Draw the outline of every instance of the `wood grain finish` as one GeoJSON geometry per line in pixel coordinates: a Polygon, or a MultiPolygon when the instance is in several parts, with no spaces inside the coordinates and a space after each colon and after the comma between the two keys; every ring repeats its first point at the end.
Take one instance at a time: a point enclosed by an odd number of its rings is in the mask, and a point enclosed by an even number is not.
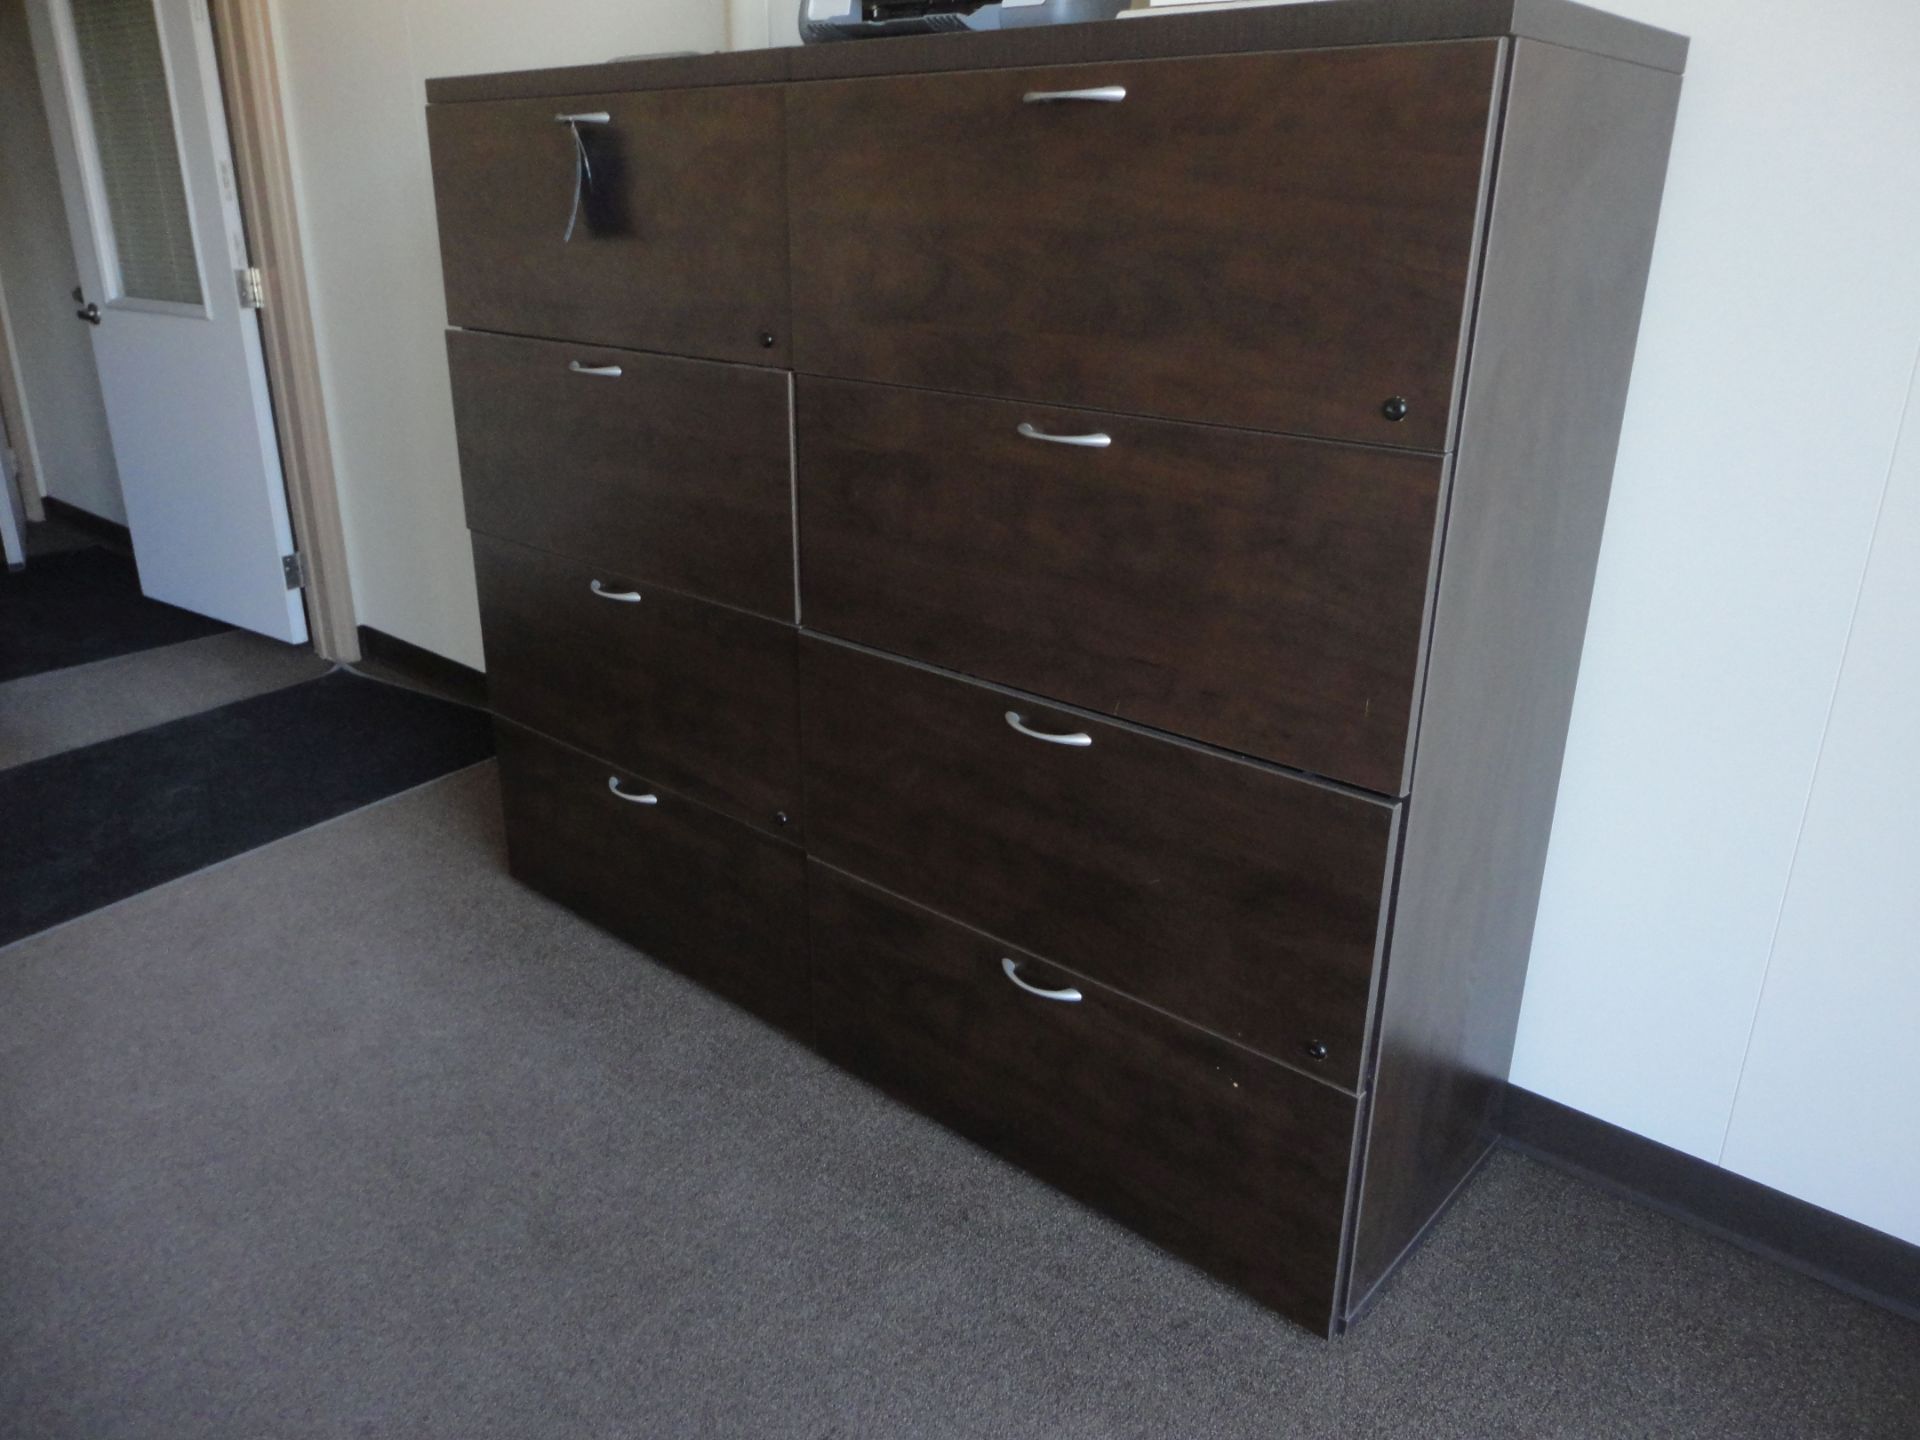
{"type": "Polygon", "coordinates": [[[802,704],[811,850],[817,857],[1339,1085],[1357,1084],[1398,807],[888,659],[809,636],[802,640],[802,704]],[[1004,719],[1010,709],[1036,730],[1088,734],[1084,749],[1046,743],[1016,732],[1004,719]]]}
{"type": "Polygon", "coordinates": [[[788,377],[779,371],[451,330],[447,341],[468,524],[474,530],[622,572],[638,579],[792,622],[795,605],[788,377]],[[619,370],[618,376],[576,373],[574,366],[619,370]]]}
{"type": "Polygon", "coordinates": [[[800,81],[866,76],[1212,55],[1256,51],[1321,49],[1406,44],[1524,35],[1677,72],[1684,68],[1689,43],[1684,37],[1568,0],[1320,0],[1230,12],[1152,16],[1151,20],[1021,28],[974,34],[893,38],[883,44],[826,44],[789,49],[789,78],[800,81]]]}
{"type": "Polygon", "coordinates": [[[1041,961],[814,863],[809,876],[819,1044],[832,1059],[1323,1334],[1330,1322],[1354,1119],[1354,1100],[1098,986],[1080,980],[1081,1003],[1045,1001],[1017,989],[1003,974],[1002,959],[1013,958],[1028,981],[1053,988],[1070,978],[1041,961]]]}
{"type": "Polygon", "coordinates": [[[1281,50],[1302,50],[1518,36],[1680,73],[1690,48],[1686,37],[1568,0],[1323,0],[1317,3],[1199,14],[1157,14],[1149,26],[1138,22],[1017,28],[1005,31],[888,39],[884,45],[836,44],[610,62],[544,70],[429,79],[425,91],[431,103],[647,89],[1083,63],[1281,50]]]}
{"type": "Polygon", "coordinates": [[[795,365],[806,372],[1434,450],[1447,447],[1500,45],[1485,42],[925,76],[788,87],[795,365]],[[1023,104],[1024,94],[1111,85],[1126,87],[1123,103],[1023,104]],[[1382,412],[1394,396],[1411,406],[1399,424],[1382,412]]]}
{"type": "Polygon", "coordinates": [[[777,1026],[804,1038],[810,1035],[811,1000],[805,939],[805,860],[799,848],[774,840],[644,779],[510,724],[498,723],[496,733],[511,870],[515,877],[604,926],[663,963],[680,970],[777,1026]],[[655,795],[653,805],[624,801],[608,787],[611,779],[628,795],[655,795]]]}
{"type": "Polygon", "coordinates": [[[1443,465],[1434,457],[803,377],[797,399],[803,579],[809,627],[1388,794],[1403,792],[1443,465]],[[1019,435],[1023,423],[1055,435],[1107,434],[1106,449],[1057,445],[1019,435]]]}
{"type": "Polygon", "coordinates": [[[1357,1317],[1486,1155],[1510,1053],[1687,41],[1565,0],[1336,0],[1217,14],[630,63],[433,83],[430,114],[462,442],[516,873],[799,1033],[848,1066],[1321,1332],[1357,1317]],[[562,242],[575,167],[561,113],[603,109],[615,123],[586,133],[597,181],[573,244],[562,242]],[[564,388],[561,359],[621,364],[632,401],[564,388]],[[1120,103],[1024,103],[1027,92],[1124,86],[1120,103]],[[1063,448],[1018,435],[1104,431],[1105,449],[1063,448]],[[629,806],[605,789],[608,776],[658,792],[660,807],[629,806]],[[1029,983],[1082,991],[1059,1004],[1012,985],[1003,958],[1029,983]]]}
{"type": "Polygon", "coordinates": [[[590,93],[776,83],[787,79],[790,68],[786,49],[759,49],[611,61],[496,74],[429,78],[425,85],[429,104],[570,96],[590,93]]]}
{"type": "Polygon", "coordinates": [[[799,837],[800,783],[796,722],[795,633],[790,627],[684,596],[478,534],[474,546],[491,701],[501,715],[645,775],[677,792],[783,836],[799,837]],[[590,589],[596,579],[608,591],[641,593],[639,604],[609,599],[590,589]]]}
{"type": "Polygon", "coordinates": [[[787,331],[787,246],[781,90],[772,86],[614,93],[430,107],[427,116],[449,320],[454,326],[771,365],[785,364],[787,331]],[[594,170],[571,241],[566,238],[578,166],[573,132],[556,114],[607,111],[611,122],[578,127],[594,170]]]}
{"type": "Polygon", "coordinates": [[[1393,936],[1385,981],[1372,1118],[1355,1245],[1350,1308],[1357,1312],[1492,1143],[1494,1110],[1510,1063],[1586,622],[1677,105],[1677,77],[1524,41],[1516,49],[1473,366],[1450,510],[1393,936]]]}

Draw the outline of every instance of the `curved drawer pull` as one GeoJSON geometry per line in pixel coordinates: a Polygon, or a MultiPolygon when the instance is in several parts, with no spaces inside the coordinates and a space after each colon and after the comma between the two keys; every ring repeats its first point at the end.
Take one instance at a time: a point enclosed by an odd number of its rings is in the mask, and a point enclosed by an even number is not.
{"type": "Polygon", "coordinates": [[[1093,742],[1092,737],[1084,732],[1065,734],[1050,733],[1036,730],[1029,727],[1018,712],[1010,711],[1005,713],[1006,723],[1018,733],[1047,743],[1078,748],[1090,747],[1093,742]]]}
{"type": "Polygon", "coordinates": [[[1058,989],[1048,989],[1036,986],[1019,977],[1017,964],[1012,958],[1002,957],[1002,970],[1009,980],[1022,990],[1037,997],[1055,1002],[1070,1003],[1080,1002],[1084,998],[1079,988],[1069,987],[1058,989]]]}
{"type": "Polygon", "coordinates": [[[644,805],[655,805],[659,802],[655,793],[633,794],[623,791],[618,776],[610,776],[607,783],[609,791],[618,798],[629,803],[644,805]]]}
{"type": "Polygon", "coordinates": [[[590,581],[590,588],[592,593],[604,599],[626,603],[640,603],[643,597],[639,591],[613,591],[603,588],[601,581],[597,578],[590,581]]]}
{"type": "Polygon", "coordinates": [[[1017,426],[1017,433],[1024,438],[1065,445],[1088,448],[1108,448],[1112,442],[1109,434],[1098,432],[1076,435],[1063,435],[1044,432],[1029,423],[1023,422],[1017,426]]]}
{"type": "Polygon", "coordinates": [[[591,159],[579,126],[609,124],[612,118],[607,111],[555,114],[555,121],[568,127],[573,142],[574,162],[574,185],[571,211],[563,236],[563,243],[570,243],[575,233],[581,211],[584,192],[593,188],[591,159]]]}
{"type": "Polygon", "coordinates": [[[1028,91],[1023,96],[1023,102],[1029,104],[1074,102],[1118,103],[1126,98],[1127,92],[1124,86],[1110,85],[1098,87],[1055,91],[1028,91]]]}
{"type": "Polygon", "coordinates": [[[580,375],[609,378],[620,378],[623,374],[623,368],[617,365],[589,366],[576,360],[569,362],[569,372],[580,375]]]}

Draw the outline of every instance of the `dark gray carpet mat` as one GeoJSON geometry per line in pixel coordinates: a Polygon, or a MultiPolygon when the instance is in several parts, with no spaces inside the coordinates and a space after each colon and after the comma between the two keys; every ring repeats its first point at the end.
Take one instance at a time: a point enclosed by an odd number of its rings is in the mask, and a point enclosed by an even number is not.
{"type": "Polygon", "coordinates": [[[91,547],[33,558],[22,571],[0,573],[0,682],[195,639],[230,629],[226,624],[146,598],[141,594],[133,559],[103,548],[91,547]]]}
{"type": "Polygon", "coordinates": [[[490,722],[484,713],[341,672],[0,772],[0,944],[4,944],[478,761],[492,753],[490,722]]]}

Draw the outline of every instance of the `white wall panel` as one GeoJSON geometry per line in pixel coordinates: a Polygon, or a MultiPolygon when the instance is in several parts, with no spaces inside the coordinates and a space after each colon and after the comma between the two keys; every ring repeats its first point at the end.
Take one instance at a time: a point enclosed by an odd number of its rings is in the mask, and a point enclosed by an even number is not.
{"type": "Polygon", "coordinates": [[[1920,1245],[1920,762],[1920,400],[1920,376],[1887,493],[1733,1113],[1723,1164],[1741,1173],[1920,1245]]]}
{"type": "Polygon", "coordinates": [[[1615,0],[1610,8],[1695,37],[1580,681],[1514,1067],[1517,1083],[1702,1157],[1718,1159],[1920,335],[1920,7],[1888,0],[1852,6],[1846,24],[1818,0],[1615,0]]]}

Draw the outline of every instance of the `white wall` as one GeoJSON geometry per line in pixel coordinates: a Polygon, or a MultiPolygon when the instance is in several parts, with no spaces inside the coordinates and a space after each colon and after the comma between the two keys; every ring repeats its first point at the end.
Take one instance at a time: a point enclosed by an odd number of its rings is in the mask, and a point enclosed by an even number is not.
{"type": "Polygon", "coordinates": [[[1821,0],[1612,0],[1611,8],[1695,37],[1580,682],[1513,1074],[1526,1087],[1920,1242],[1920,1048],[1900,1037],[1920,1019],[1913,885],[1920,884],[1911,759],[1894,741],[1917,733],[1920,536],[1911,518],[1920,433],[1909,433],[1900,487],[1887,484],[1920,343],[1920,14],[1908,0],[1856,0],[1844,25],[1821,0]]]}
{"type": "Polygon", "coordinates": [[[27,411],[12,439],[24,462],[30,444],[41,466],[28,480],[39,492],[121,525],[127,521],[90,342],[70,294],[78,278],[22,0],[0,0],[0,266],[27,411]]]}
{"type": "Polygon", "coordinates": [[[562,6],[519,0],[273,0],[321,362],[358,621],[475,667],[483,662],[470,550],[464,527],[443,338],[445,314],[424,120],[424,81],[431,76],[580,63],[639,53],[725,48],[727,0],[575,0],[562,6]]]}
{"type": "Polygon", "coordinates": [[[728,0],[729,49],[750,49],[799,44],[799,0],[728,0]]]}
{"type": "Polygon", "coordinates": [[[1920,842],[1913,837],[1920,806],[1920,771],[1912,752],[1920,726],[1920,373],[1916,370],[1905,429],[1862,588],[1733,1112],[1723,1163],[1745,1174],[1920,1244],[1920,1060],[1916,1060],[1916,1028],[1920,1023],[1920,842]]]}

